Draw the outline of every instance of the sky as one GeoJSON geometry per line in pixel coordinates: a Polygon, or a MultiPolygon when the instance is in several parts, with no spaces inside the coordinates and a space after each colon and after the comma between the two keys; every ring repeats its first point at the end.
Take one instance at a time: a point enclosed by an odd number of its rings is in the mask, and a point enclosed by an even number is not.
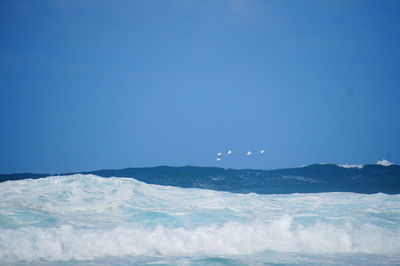
{"type": "Polygon", "coordinates": [[[0,6],[0,173],[55,173],[114,168],[188,165],[267,169],[294,167],[313,163],[368,164],[385,158],[396,163],[400,163],[400,1],[339,0],[335,1],[200,0],[96,1],[58,1],[3,0],[0,6]],[[264,155],[245,156],[248,149],[256,152],[262,149],[268,150],[264,155]],[[217,152],[224,153],[220,162],[215,161],[217,152]],[[230,148],[234,151],[230,157],[225,154],[230,148]]]}

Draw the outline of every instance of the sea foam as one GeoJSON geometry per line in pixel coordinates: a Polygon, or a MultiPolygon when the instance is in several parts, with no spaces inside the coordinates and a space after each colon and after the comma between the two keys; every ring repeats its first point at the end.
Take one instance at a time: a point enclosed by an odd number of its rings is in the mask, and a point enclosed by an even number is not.
{"type": "Polygon", "coordinates": [[[0,183],[0,263],[51,261],[92,260],[108,257],[171,256],[233,256],[259,254],[266,252],[296,253],[313,255],[328,254],[364,254],[400,257],[400,195],[343,193],[324,193],[277,195],[239,194],[198,189],[187,189],[146,184],[133,179],[119,178],[103,178],[91,175],[72,175],[30,180],[12,181],[0,183]]]}

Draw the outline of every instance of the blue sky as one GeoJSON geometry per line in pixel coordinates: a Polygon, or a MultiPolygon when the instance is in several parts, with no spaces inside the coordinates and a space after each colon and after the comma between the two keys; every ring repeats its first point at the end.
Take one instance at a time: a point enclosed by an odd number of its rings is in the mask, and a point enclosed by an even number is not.
{"type": "Polygon", "coordinates": [[[27,1],[1,1],[0,10],[0,172],[58,172],[165,165],[193,165],[267,169],[298,166],[317,162],[334,163],[374,163],[384,157],[398,163],[400,159],[400,15],[400,1],[221,1],[194,0],[182,1],[27,1]],[[249,150],[267,149],[266,155],[247,158],[243,153],[249,150]],[[231,148],[235,153],[219,162],[215,162],[216,152],[225,152],[231,148]]]}

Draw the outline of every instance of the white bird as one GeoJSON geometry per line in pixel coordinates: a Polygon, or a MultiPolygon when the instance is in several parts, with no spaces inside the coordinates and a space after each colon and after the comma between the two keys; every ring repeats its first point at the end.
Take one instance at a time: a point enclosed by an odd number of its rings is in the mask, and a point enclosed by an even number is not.
{"type": "Polygon", "coordinates": [[[223,153],[219,152],[218,151],[217,156],[222,156],[222,154],[223,153]]]}
{"type": "Polygon", "coordinates": [[[220,161],[221,159],[219,156],[216,160],[216,161],[220,161]]]}
{"type": "Polygon", "coordinates": [[[245,154],[248,156],[252,155],[252,153],[253,152],[249,151],[245,154]]]}
{"type": "Polygon", "coordinates": [[[263,154],[267,151],[264,150],[261,150],[260,153],[263,154]]]}
{"type": "Polygon", "coordinates": [[[228,150],[227,154],[230,155],[232,154],[232,150],[228,150]]]}

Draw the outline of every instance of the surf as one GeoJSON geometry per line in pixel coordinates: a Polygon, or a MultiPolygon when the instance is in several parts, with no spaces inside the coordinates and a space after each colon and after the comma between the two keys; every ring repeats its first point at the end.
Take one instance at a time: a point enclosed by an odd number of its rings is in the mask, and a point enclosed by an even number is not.
{"type": "Polygon", "coordinates": [[[284,254],[282,259],[294,254],[301,256],[336,256],[351,255],[373,256],[400,259],[400,195],[350,193],[346,192],[267,195],[252,193],[242,194],[203,189],[174,187],[149,184],[130,178],[106,178],[93,175],[57,176],[0,183],[0,259],[1,263],[76,261],[101,261],[111,257],[126,258],[130,261],[155,256],[172,259],[177,257],[204,258],[220,257],[234,259],[244,255],[247,262],[250,257],[259,257],[261,261],[269,261],[271,254],[284,254]]]}

